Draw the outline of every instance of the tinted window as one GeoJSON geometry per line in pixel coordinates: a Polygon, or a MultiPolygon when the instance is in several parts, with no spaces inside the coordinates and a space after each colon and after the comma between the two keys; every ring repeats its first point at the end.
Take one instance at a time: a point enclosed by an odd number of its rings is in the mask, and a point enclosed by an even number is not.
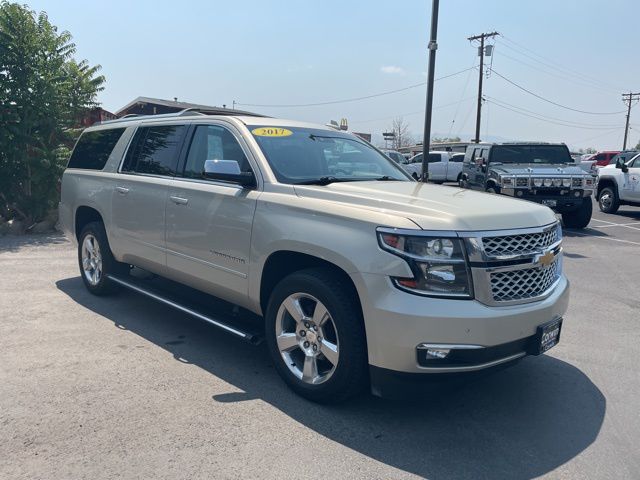
{"type": "Polygon", "coordinates": [[[127,154],[122,170],[148,174],[163,175],[171,175],[175,173],[179,150],[186,127],[182,125],[169,125],[165,126],[142,127],[138,129],[127,154]]]}
{"type": "Polygon", "coordinates": [[[573,163],[568,150],[566,146],[560,145],[497,145],[493,147],[491,158],[491,162],[495,162],[517,164],[554,164],[573,163]]]}
{"type": "Polygon", "coordinates": [[[67,168],[75,168],[99,170],[103,169],[113,149],[125,130],[125,128],[112,129],[84,132],[76,144],[68,164],[67,168]]]}
{"type": "Polygon", "coordinates": [[[422,163],[423,154],[419,154],[412,158],[411,163],[422,163]]]}
{"type": "Polygon", "coordinates": [[[437,153],[430,153],[428,159],[428,163],[433,163],[440,162],[441,160],[441,155],[437,153]]]}
{"type": "Polygon", "coordinates": [[[336,177],[343,181],[357,181],[374,180],[381,177],[409,181],[408,177],[397,164],[365,142],[350,134],[320,129],[289,127],[285,128],[255,126],[251,131],[279,182],[292,184],[317,180],[325,176],[336,177]]]}
{"type": "Polygon", "coordinates": [[[204,164],[206,160],[236,160],[239,164],[241,172],[251,171],[248,161],[241,147],[236,139],[230,131],[225,128],[218,126],[210,125],[208,126],[198,126],[195,131],[189,150],[184,170],[184,176],[191,178],[202,178],[202,174],[204,170],[204,164]]]}

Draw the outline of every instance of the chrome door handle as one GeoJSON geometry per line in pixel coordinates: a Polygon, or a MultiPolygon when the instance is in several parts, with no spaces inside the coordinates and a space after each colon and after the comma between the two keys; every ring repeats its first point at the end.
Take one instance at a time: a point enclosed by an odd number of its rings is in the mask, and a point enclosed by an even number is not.
{"type": "Polygon", "coordinates": [[[169,196],[170,200],[174,202],[175,204],[180,205],[186,205],[188,202],[188,200],[189,199],[176,196],[169,196]]]}
{"type": "Polygon", "coordinates": [[[129,188],[118,186],[114,189],[119,193],[125,195],[129,193],[129,188]]]}

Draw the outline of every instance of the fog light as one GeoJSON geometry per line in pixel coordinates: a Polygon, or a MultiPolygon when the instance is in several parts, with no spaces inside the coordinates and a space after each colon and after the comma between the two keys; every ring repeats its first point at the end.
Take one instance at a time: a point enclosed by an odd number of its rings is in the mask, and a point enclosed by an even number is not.
{"type": "Polygon", "coordinates": [[[516,194],[518,197],[522,197],[523,196],[523,192],[521,191],[517,191],[516,194]]]}
{"type": "Polygon", "coordinates": [[[579,197],[581,193],[579,192],[581,191],[575,191],[574,194],[575,197],[579,197]]]}
{"type": "Polygon", "coordinates": [[[449,354],[451,350],[446,348],[430,348],[426,349],[426,355],[427,359],[446,359],[449,354]]]}

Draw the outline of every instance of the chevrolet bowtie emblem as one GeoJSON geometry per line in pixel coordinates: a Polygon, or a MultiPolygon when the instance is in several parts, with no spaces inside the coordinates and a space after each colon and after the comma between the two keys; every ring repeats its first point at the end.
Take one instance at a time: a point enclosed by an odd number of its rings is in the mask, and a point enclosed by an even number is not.
{"type": "Polygon", "coordinates": [[[555,258],[555,254],[551,251],[549,251],[544,253],[544,254],[537,257],[537,263],[544,267],[548,266],[552,264],[555,258]]]}

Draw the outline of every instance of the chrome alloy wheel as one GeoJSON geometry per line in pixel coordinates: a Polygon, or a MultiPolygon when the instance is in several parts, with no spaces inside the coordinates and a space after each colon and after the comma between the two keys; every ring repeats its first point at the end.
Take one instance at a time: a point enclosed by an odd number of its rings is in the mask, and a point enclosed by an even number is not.
{"type": "Polygon", "coordinates": [[[84,239],[82,246],[82,262],[83,272],[86,279],[92,286],[96,286],[100,281],[102,277],[102,258],[98,241],[92,234],[87,234],[84,239]]]}
{"type": "Polygon", "coordinates": [[[605,191],[600,197],[599,201],[600,203],[601,208],[606,211],[607,210],[611,209],[613,202],[613,196],[609,191],[605,191]]]}
{"type": "Polygon", "coordinates": [[[305,383],[315,385],[323,383],[331,377],[334,372],[339,361],[339,345],[337,331],[333,320],[327,309],[319,300],[312,296],[304,293],[294,293],[287,297],[282,303],[278,311],[276,319],[276,339],[278,348],[283,359],[288,368],[294,375],[305,383]]]}

